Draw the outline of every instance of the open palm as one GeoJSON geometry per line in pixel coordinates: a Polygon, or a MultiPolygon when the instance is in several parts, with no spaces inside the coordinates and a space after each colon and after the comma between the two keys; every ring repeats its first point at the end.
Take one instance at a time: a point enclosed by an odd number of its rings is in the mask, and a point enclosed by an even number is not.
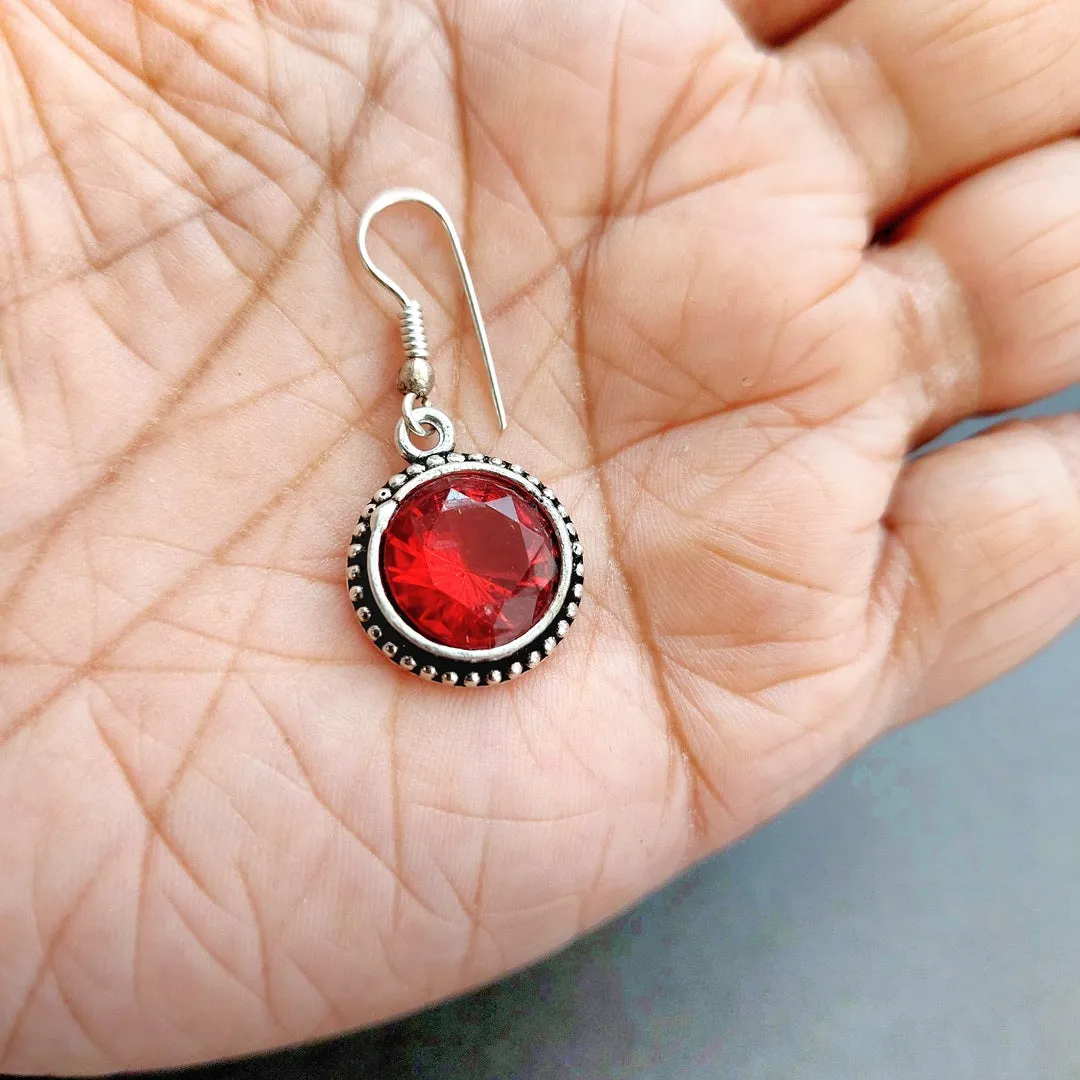
{"type": "Polygon", "coordinates": [[[962,416],[1020,405],[1068,384],[1080,368],[1080,176],[1077,0],[742,0],[739,12],[710,0],[450,4],[0,0],[0,1071],[80,1072],[177,1063],[253,1050],[377,1021],[495,977],[552,949],[786,806],[888,726],[943,704],[1022,660],[1069,623],[1080,605],[1080,427],[1074,418],[1013,426],[909,463],[904,455],[962,416]],[[459,445],[520,461],[560,490],[587,545],[591,587],[572,637],[539,671],[502,688],[466,693],[402,676],[363,641],[343,585],[344,545],[367,495],[398,467],[392,445],[399,354],[391,304],[359,269],[352,241],[359,207],[381,187],[424,187],[446,202],[463,233],[509,404],[510,430],[496,438],[453,266],[436,222],[402,208],[379,220],[379,261],[427,301],[439,404],[457,419],[459,445]]]}

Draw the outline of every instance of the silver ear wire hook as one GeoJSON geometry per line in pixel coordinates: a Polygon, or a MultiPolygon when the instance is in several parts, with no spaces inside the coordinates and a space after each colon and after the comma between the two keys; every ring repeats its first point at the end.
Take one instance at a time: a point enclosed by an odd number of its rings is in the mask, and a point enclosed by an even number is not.
{"type": "Polygon", "coordinates": [[[402,342],[408,358],[400,373],[398,385],[404,395],[402,423],[407,430],[404,438],[399,424],[398,446],[408,458],[419,452],[406,433],[422,436],[434,433],[440,435],[440,444],[445,441],[441,420],[450,420],[425,404],[433,382],[420,302],[410,298],[404,290],[372,261],[367,245],[367,234],[373,218],[384,209],[403,202],[417,202],[436,214],[447,232],[464,289],[483,357],[492,398],[501,430],[507,426],[504,406],[485,326],[472,279],[457,231],[447,211],[437,199],[422,190],[409,188],[393,188],[382,192],[371,201],[360,218],[357,235],[358,250],[364,265],[374,278],[396,297],[402,306],[401,321],[402,342]],[[414,407],[418,400],[422,408],[414,407]]]}

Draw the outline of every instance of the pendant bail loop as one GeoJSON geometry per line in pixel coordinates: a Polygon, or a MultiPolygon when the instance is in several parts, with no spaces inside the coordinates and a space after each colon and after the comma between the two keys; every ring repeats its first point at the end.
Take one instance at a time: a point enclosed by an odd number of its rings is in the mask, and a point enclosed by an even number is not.
{"type": "Polygon", "coordinates": [[[444,455],[453,451],[455,443],[455,432],[453,423],[449,417],[440,410],[426,405],[410,409],[409,415],[398,420],[395,432],[395,443],[402,456],[411,463],[422,462],[434,455],[444,455]],[[426,449],[417,446],[413,439],[413,434],[425,438],[433,435],[437,437],[434,445],[426,449]]]}

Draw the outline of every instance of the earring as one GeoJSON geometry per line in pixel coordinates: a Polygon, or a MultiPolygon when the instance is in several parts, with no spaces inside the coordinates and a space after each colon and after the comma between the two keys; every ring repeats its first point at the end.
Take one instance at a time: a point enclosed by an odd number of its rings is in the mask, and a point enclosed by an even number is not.
{"type": "Polygon", "coordinates": [[[396,384],[404,399],[394,441],[409,465],[386,481],[363,511],[347,551],[348,593],[367,636],[390,662],[429,681],[473,687],[509,681],[540,664],[569,632],[583,594],[582,547],[570,515],[553,491],[522,467],[480,453],[456,453],[453,421],[429,402],[433,378],[420,304],[372,262],[367,246],[368,227],[379,212],[398,203],[415,202],[436,213],[448,235],[473,320],[501,430],[506,428],[505,412],[482,315],[459,237],[445,207],[428,193],[413,189],[390,189],[374,198],[359,221],[357,243],[364,266],[401,303],[401,335],[406,355],[396,384]],[[416,439],[435,440],[423,449],[416,439]]]}

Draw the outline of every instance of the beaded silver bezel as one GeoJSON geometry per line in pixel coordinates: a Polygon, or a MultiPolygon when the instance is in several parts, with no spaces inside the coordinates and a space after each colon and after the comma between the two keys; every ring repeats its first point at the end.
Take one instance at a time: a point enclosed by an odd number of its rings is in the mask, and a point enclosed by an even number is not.
{"type": "Polygon", "coordinates": [[[553,491],[519,466],[478,453],[466,455],[452,452],[444,455],[430,454],[391,477],[370,501],[360,518],[349,546],[346,571],[348,594],[367,637],[390,662],[423,679],[448,685],[471,687],[509,682],[543,662],[564,638],[577,615],[583,592],[584,571],[582,546],[570,516],[553,491]],[[460,471],[489,472],[513,483],[538,504],[551,524],[559,546],[560,575],[556,593],[548,610],[538,624],[513,641],[491,649],[469,650],[447,646],[425,637],[405,620],[385,592],[381,571],[381,550],[384,533],[401,501],[419,487],[438,478],[460,471]]]}

